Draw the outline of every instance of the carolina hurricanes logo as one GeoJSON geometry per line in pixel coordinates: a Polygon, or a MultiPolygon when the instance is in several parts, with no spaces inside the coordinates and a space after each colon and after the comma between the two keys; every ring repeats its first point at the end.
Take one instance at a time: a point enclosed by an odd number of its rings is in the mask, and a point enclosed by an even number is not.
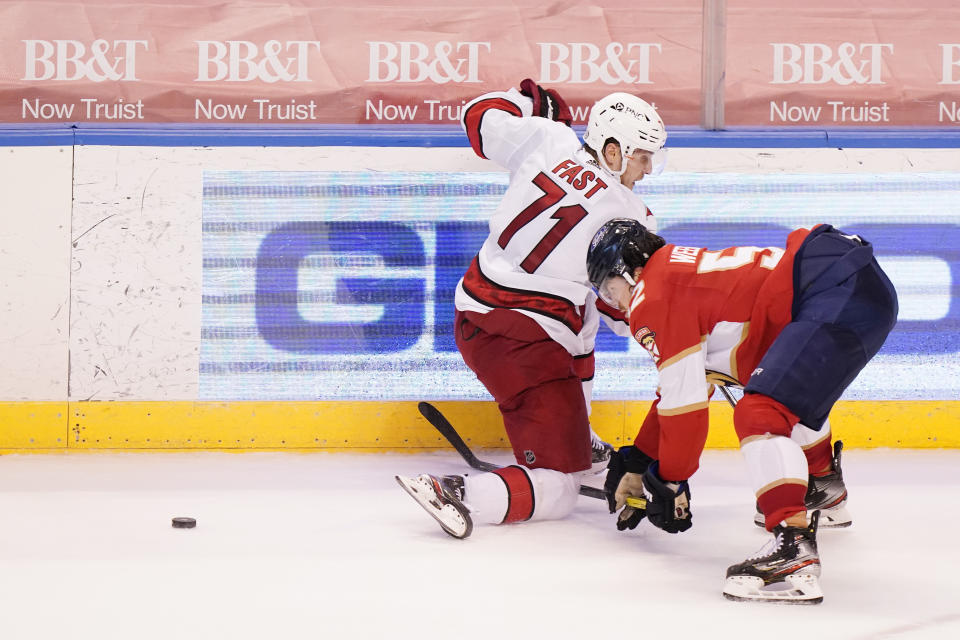
{"type": "Polygon", "coordinates": [[[655,340],[656,333],[651,330],[646,325],[637,330],[635,334],[635,339],[649,352],[655,363],[659,364],[661,356],[655,340]]]}

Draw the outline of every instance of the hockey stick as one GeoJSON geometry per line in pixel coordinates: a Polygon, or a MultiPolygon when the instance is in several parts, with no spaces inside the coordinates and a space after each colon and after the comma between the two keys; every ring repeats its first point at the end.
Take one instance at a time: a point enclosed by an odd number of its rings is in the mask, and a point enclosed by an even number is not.
{"type": "Polygon", "coordinates": [[[417,407],[421,414],[447,440],[464,459],[471,468],[483,471],[491,471],[501,468],[498,465],[478,459],[454,428],[438,409],[426,402],[420,402],[417,407]]]}
{"type": "MultiPolygon", "coordinates": [[[[423,416],[455,449],[463,458],[471,468],[488,472],[501,468],[500,466],[480,459],[476,456],[450,423],[437,408],[427,402],[418,402],[418,409],[423,416]]],[[[607,499],[604,491],[598,488],[582,485],[579,491],[581,495],[603,500],[607,499]]]]}
{"type": "Polygon", "coordinates": [[[731,407],[735,408],[737,404],[737,401],[728,389],[723,385],[718,384],[717,386],[728,402],[731,406],[731,407]]]}

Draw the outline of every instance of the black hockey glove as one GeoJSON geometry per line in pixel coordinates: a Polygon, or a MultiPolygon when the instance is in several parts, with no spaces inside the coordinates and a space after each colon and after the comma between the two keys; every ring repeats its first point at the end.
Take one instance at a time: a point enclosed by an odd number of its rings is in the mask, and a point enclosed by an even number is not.
{"type": "Polygon", "coordinates": [[[520,85],[520,94],[529,97],[533,100],[533,115],[553,120],[571,126],[572,122],[572,116],[566,103],[554,89],[544,89],[529,78],[523,80],[520,85]]]}
{"type": "Polygon", "coordinates": [[[617,520],[617,529],[621,531],[635,528],[646,515],[645,502],[643,495],[643,473],[654,460],[632,445],[626,445],[615,452],[610,458],[604,489],[611,515],[622,508],[617,520]]]}
{"type": "Polygon", "coordinates": [[[647,468],[643,477],[644,492],[647,500],[646,513],[651,523],[661,529],[670,533],[676,533],[688,530],[692,525],[692,515],[690,509],[690,493],[687,481],[679,483],[666,482],[658,476],[658,463],[654,463],[647,468]]]}

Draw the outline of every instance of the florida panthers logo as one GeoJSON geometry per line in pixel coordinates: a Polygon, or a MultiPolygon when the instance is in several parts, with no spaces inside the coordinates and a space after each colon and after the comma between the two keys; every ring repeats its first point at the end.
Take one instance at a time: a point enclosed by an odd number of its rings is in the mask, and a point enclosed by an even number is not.
{"type": "Polygon", "coordinates": [[[646,325],[637,330],[635,334],[635,338],[640,344],[644,348],[648,351],[656,364],[659,364],[661,358],[658,346],[655,340],[656,333],[651,330],[646,325]]]}

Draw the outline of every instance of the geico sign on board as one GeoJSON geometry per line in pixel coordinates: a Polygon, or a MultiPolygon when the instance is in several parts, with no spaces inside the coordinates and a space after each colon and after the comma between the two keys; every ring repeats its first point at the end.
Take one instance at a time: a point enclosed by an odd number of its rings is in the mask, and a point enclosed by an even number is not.
{"type": "Polygon", "coordinates": [[[863,43],[857,44],[845,42],[838,45],[835,50],[830,45],[822,43],[769,43],[773,48],[773,77],[772,84],[819,84],[834,83],[839,85],[860,84],[885,84],[882,78],[884,52],[893,52],[895,45],[886,43],[863,43]]]}
{"type": "Polygon", "coordinates": [[[260,81],[268,83],[285,82],[311,82],[309,71],[310,52],[313,48],[320,52],[320,41],[287,41],[269,40],[261,44],[243,40],[216,41],[212,40],[195,41],[198,48],[196,82],[212,82],[217,81],[240,82],[260,81]]]}
{"type": "Polygon", "coordinates": [[[440,41],[431,45],[416,41],[368,41],[369,67],[367,82],[401,82],[405,83],[430,82],[437,84],[456,83],[479,83],[480,51],[491,52],[491,42],[462,42],[440,41]]]}
{"type": "MultiPolygon", "coordinates": [[[[339,220],[326,222],[293,221],[277,225],[261,241],[254,261],[255,277],[254,305],[258,333],[271,347],[283,352],[322,354],[381,354],[409,350],[429,330],[434,353],[455,352],[453,299],[455,288],[489,231],[487,222],[454,220],[412,224],[392,220],[358,221],[339,220]],[[344,305],[354,314],[338,320],[311,320],[303,313],[310,300],[303,284],[311,267],[326,275],[333,295],[325,304],[344,305]],[[368,267],[340,266],[359,255],[370,256],[368,267]],[[363,305],[375,311],[359,320],[363,305]],[[427,255],[431,245],[435,255],[427,255]]],[[[953,247],[960,246],[960,225],[902,223],[857,223],[851,228],[864,237],[880,239],[886,247],[877,253],[879,261],[902,260],[915,266],[898,286],[899,296],[923,299],[921,310],[914,304],[908,314],[903,308],[894,334],[885,347],[887,353],[952,353],[960,350],[960,298],[953,294],[960,279],[960,262],[953,247]]],[[[776,222],[744,225],[742,221],[676,224],[667,228],[672,243],[703,247],[703,239],[724,238],[761,246],[779,244],[793,228],[776,222]]],[[[627,351],[628,340],[605,334],[596,345],[597,351],[627,351]]],[[[205,268],[237,268],[241,263],[232,257],[205,261],[205,268]]],[[[229,337],[232,330],[207,329],[209,337],[229,337]]]]}
{"type": "Polygon", "coordinates": [[[86,80],[94,82],[113,81],[136,81],[136,57],[139,47],[148,50],[147,40],[112,40],[98,39],[87,43],[76,40],[23,40],[25,47],[25,72],[22,81],[45,81],[49,80],[68,81],[86,80]]]}
{"type": "Polygon", "coordinates": [[[651,84],[650,73],[651,51],[656,50],[659,54],[662,50],[661,43],[628,43],[610,42],[602,49],[594,43],[577,42],[571,43],[547,42],[537,42],[540,49],[540,72],[539,83],[570,83],[577,84],[600,82],[610,85],[623,84],[651,84]]]}

